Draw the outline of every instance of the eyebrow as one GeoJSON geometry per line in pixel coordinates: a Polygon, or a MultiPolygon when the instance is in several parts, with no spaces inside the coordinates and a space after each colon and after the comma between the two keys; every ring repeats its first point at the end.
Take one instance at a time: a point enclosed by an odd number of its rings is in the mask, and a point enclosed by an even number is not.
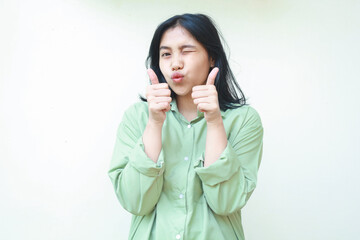
{"type": "MultiPolygon", "coordinates": [[[[196,48],[196,46],[192,45],[182,45],[181,47],[180,45],[180,49],[189,48],[196,48]]],[[[166,50],[171,49],[170,47],[166,46],[160,46],[159,50],[166,49],[166,50]]]]}

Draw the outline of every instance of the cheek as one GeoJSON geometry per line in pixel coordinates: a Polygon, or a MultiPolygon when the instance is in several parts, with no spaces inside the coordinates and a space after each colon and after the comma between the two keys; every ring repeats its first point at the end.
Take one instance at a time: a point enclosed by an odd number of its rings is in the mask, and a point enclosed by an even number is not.
{"type": "Polygon", "coordinates": [[[202,79],[205,79],[206,80],[209,73],[210,65],[209,61],[205,60],[206,61],[202,61],[198,62],[196,67],[198,76],[202,79]]]}
{"type": "Polygon", "coordinates": [[[161,65],[163,64],[159,63],[159,68],[167,84],[168,83],[169,85],[169,80],[167,76],[169,75],[167,75],[165,70],[167,69],[163,66],[161,65]]]}
{"type": "Polygon", "coordinates": [[[160,61],[159,66],[161,72],[165,77],[165,75],[164,72],[165,74],[164,69],[165,69],[163,65],[163,63],[162,65],[160,61]]]}
{"type": "Polygon", "coordinates": [[[208,56],[202,55],[204,56],[199,56],[199,58],[195,59],[193,59],[193,63],[192,64],[197,66],[197,67],[199,70],[208,69],[210,68],[210,60],[206,57],[208,56]]]}

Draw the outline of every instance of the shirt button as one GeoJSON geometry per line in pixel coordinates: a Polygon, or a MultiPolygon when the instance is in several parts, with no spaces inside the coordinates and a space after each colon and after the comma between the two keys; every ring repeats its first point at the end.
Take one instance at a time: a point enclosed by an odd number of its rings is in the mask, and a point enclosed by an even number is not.
{"type": "Polygon", "coordinates": [[[180,195],[179,193],[179,197],[181,200],[184,196],[185,195],[181,193],[180,195]]]}
{"type": "Polygon", "coordinates": [[[191,128],[191,124],[190,124],[186,126],[188,127],[186,128],[191,128]]]}
{"type": "Polygon", "coordinates": [[[180,239],[181,237],[180,233],[179,235],[178,233],[176,236],[176,239],[180,239]]]}
{"type": "Polygon", "coordinates": [[[190,159],[187,157],[185,157],[184,160],[187,161],[190,159]]]}

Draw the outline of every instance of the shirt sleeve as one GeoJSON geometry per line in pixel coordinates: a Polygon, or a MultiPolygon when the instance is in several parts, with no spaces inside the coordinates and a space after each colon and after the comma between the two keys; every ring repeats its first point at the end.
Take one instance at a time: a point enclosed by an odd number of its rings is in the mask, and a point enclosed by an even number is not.
{"type": "MultiPolygon", "coordinates": [[[[198,175],[202,182],[204,194],[209,207],[218,215],[229,215],[241,209],[246,203],[256,186],[258,169],[262,158],[263,140],[263,129],[260,117],[254,109],[250,108],[241,126],[231,130],[232,137],[229,137],[228,144],[217,161],[207,167],[202,167],[203,164],[199,164],[195,167],[195,171],[198,175]]],[[[203,155],[199,162],[203,162],[203,155]]]]}
{"type": "Polygon", "coordinates": [[[161,150],[157,163],[154,163],[146,154],[144,150],[144,145],[142,139],[144,128],[141,123],[141,115],[134,109],[130,109],[124,113],[123,119],[118,128],[114,150],[108,173],[114,187],[116,195],[120,203],[126,210],[135,215],[145,215],[151,212],[154,208],[159,199],[162,190],[164,166],[163,162],[163,151],[161,150]]]}

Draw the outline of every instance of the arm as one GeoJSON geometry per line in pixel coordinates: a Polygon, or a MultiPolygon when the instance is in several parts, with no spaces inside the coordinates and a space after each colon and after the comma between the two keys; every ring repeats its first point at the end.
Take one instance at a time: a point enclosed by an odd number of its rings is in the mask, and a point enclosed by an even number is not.
{"type": "Polygon", "coordinates": [[[249,108],[244,121],[239,121],[235,117],[226,147],[219,158],[212,164],[206,167],[196,167],[195,170],[202,181],[204,194],[209,206],[216,214],[223,215],[229,215],[241,209],[246,203],[255,188],[257,180],[257,172],[262,157],[263,133],[263,129],[259,115],[254,109],[249,108]]]}
{"type": "Polygon", "coordinates": [[[206,85],[202,85],[193,87],[192,97],[199,110],[203,112],[207,123],[207,131],[206,142],[205,157],[204,166],[208,166],[212,164],[219,158],[221,154],[224,150],[227,144],[227,138],[222,118],[220,111],[218,99],[218,94],[215,86],[214,85],[215,79],[219,70],[216,66],[209,74],[206,83],[206,85]]]}
{"type": "Polygon", "coordinates": [[[117,198],[123,207],[128,211],[136,215],[145,215],[151,212],[154,208],[161,194],[163,182],[163,175],[164,167],[161,163],[163,162],[162,153],[159,154],[159,164],[154,163],[146,154],[144,150],[144,144],[142,140],[142,129],[141,125],[142,120],[140,114],[144,109],[131,108],[125,113],[122,121],[118,129],[115,146],[108,174],[113,184],[117,198]]]}
{"type": "Polygon", "coordinates": [[[228,142],[222,118],[221,119],[221,115],[219,120],[212,123],[207,123],[207,131],[206,140],[205,155],[204,166],[206,167],[212,164],[219,158],[226,147],[228,142]]]}
{"type": "Polygon", "coordinates": [[[170,110],[170,105],[171,99],[170,95],[171,93],[166,83],[159,84],[159,81],[154,71],[149,68],[148,70],[148,74],[151,81],[152,85],[147,87],[147,97],[149,112],[149,119],[145,130],[143,136],[143,140],[145,147],[145,151],[148,156],[156,163],[160,153],[162,145],[162,127],[166,117],[166,112],[170,110]]]}
{"type": "Polygon", "coordinates": [[[151,212],[158,201],[162,191],[163,181],[164,162],[162,152],[162,138],[161,140],[162,126],[166,117],[166,113],[170,108],[171,96],[167,83],[160,84],[154,72],[150,68],[148,72],[152,85],[148,86],[147,91],[148,108],[149,116],[144,116],[145,109],[137,109],[133,108],[125,113],[123,122],[119,126],[114,152],[109,173],[111,179],[114,186],[117,197],[124,208],[135,215],[145,215],[151,212]]]}

